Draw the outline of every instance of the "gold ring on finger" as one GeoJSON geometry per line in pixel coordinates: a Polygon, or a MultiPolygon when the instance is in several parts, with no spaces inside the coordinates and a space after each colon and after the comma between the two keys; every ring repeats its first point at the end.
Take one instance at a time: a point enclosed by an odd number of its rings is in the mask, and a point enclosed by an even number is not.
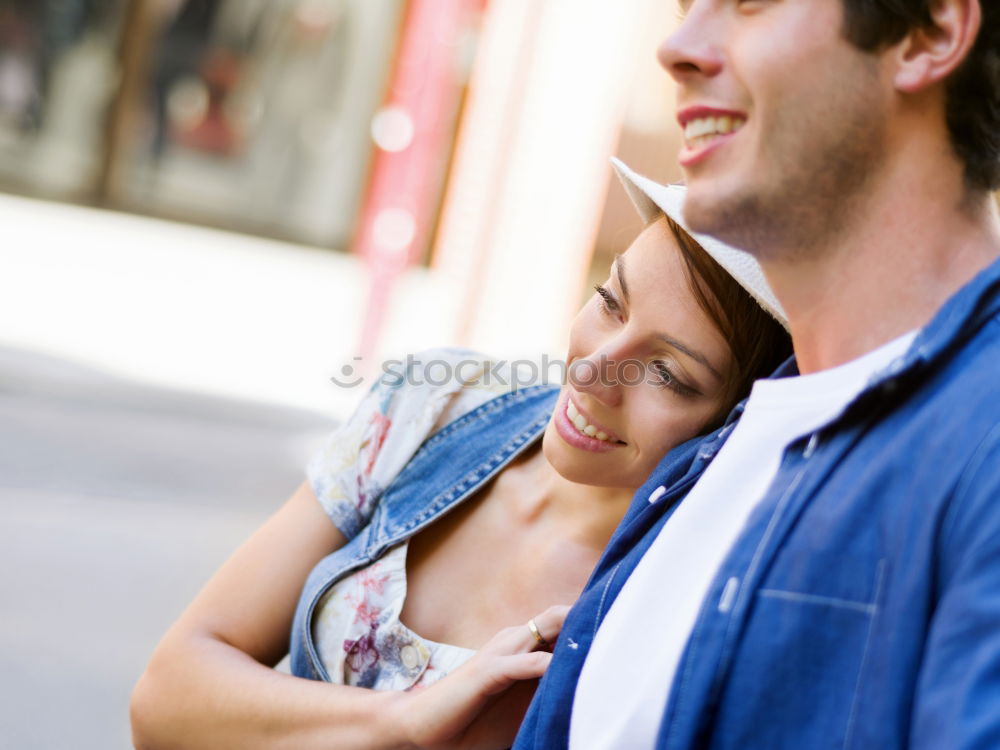
{"type": "Polygon", "coordinates": [[[550,645],[541,634],[533,618],[528,621],[527,626],[540,648],[546,648],[550,645]]]}

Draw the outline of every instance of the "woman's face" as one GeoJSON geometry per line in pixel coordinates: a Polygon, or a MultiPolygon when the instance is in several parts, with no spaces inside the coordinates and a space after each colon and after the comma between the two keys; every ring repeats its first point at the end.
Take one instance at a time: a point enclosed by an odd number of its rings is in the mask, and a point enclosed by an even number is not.
{"type": "Polygon", "coordinates": [[[576,316],[570,333],[568,377],[542,442],[546,458],[561,475],[574,482],[610,487],[639,488],[668,450],[700,433],[721,406],[723,383],[732,359],[724,337],[701,308],[689,284],[682,254],[664,218],[648,226],[622,256],[617,257],[607,280],[576,316]]]}

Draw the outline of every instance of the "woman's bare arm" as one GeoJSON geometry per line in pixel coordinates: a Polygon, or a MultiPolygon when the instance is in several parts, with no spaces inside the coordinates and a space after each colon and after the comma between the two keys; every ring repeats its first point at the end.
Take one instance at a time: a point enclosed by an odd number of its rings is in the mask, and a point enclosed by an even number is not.
{"type": "MultiPolygon", "coordinates": [[[[527,628],[503,631],[468,664],[433,687],[418,692],[382,692],[312,681],[275,672],[271,667],[285,655],[296,604],[305,579],[317,562],[346,541],[325,516],[309,485],[305,484],[219,569],[160,642],[133,693],[131,705],[133,741],[138,750],[254,748],[305,750],[313,748],[362,748],[370,750],[423,746],[460,747],[484,735],[513,736],[514,727],[476,727],[475,718],[484,708],[489,716],[499,695],[517,681],[540,676],[548,662],[548,653],[529,653],[533,644],[527,628]]],[[[543,615],[548,633],[560,630],[565,608],[554,608],[543,615]]]]}
{"type": "Polygon", "coordinates": [[[137,748],[296,748],[331,747],[334,740],[346,747],[397,747],[383,726],[383,745],[366,735],[378,725],[373,719],[380,710],[377,694],[292,677],[270,669],[286,654],[291,623],[299,594],[311,569],[321,559],[346,541],[325,516],[310,487],[306,483],[219,569],[160,642],[133,693],[131,707],[133,740],[137,748]]]}

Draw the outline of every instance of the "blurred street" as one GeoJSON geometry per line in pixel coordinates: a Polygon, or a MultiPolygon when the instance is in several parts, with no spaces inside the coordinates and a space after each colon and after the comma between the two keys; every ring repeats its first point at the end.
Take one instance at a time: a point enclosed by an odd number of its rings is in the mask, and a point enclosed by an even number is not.
{"type": "Polygon", "coordinates": [[[330,420],[302,411],[142,386],[53,358],[0,347],[0,601],[4,602],[0,625],[0,731],[4,747],[20,750],[105,750],[130,747],[127,723],[128,694],[157,640],[214,569],[301,482],[306,457],[330,425],[330,420]]]}
{"type": "MultiPolygon", "coordinates": [[[[0,692],[1,746],[18,750],[116,750],[129,747],[128,696],[158,639],[215,569],[303,480],[305,461],[329,429],[348,414],[363,390],[336,387],[328,379],[353,361],[366,288],[364,270],[354,257],[279,242],[111,212],[0,195],[0,220],[6,236],[0,254],[0,692]]],[[[434,280],[417,270],[401,281],[390,317],[395,341],[421,347],[442,341],[441,307],[413,302],[432,295],[434,280]]]]}
{"type": "Polygon", "coordinates": [[[4,602],[0,628],[0,730],[4,747],[26,750],[128,748],[127,704],[129,692],[157,640],[214,569],[301,481],[303,464],[330,422],[306,412],[140,386],[56,359],[0,348],[0,601],[4,602]]]}
{"type": "MultiPolygon", "coordinates": [[[[116,750],[129,747],[127,698],[157,641],[211,573],[302,482],[307,457],[329,429],[347,415],[363,390],[335,387],[328,378],[353,360],[366,287],[363,267],[351,256],[141,217],[0,195],[0,218],[5,238],[0,254],[0,735],[2,747],[14,750],[116,750]]],[[[393,334],[417,347],[442,340],[438,307],[412,304],[429,293],[434,280],[416,271],[400,283],[393,334]]]]}

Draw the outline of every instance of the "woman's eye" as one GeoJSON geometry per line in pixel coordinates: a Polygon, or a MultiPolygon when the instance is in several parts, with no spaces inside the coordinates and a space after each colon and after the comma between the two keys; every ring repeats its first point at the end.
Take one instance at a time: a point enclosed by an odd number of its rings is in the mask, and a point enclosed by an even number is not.
{"type": "Polygon", "coordinates": [[[598,284],[593,287],[602,300],[602,309],[609,314],[619,313],[621,309],[617,301],[611,293],[605,287],[598,284]]]}
{"type": "Polygon", "coordinates": [[[651,363],[652,370],[656,373],[658,384],[662,387],[666,387],[683,396],[689,396],[695,394],[696,390],[679,381],[666,363],[662,361],[655,361],[651,363]]]}
{"type": "Polygon", "coordinates": [[[652,368],[663,385],[670,387],[674,387],[678,382],[675,376],[666,364],[662,362],[653,362],[651,366],[652,368]]]}

